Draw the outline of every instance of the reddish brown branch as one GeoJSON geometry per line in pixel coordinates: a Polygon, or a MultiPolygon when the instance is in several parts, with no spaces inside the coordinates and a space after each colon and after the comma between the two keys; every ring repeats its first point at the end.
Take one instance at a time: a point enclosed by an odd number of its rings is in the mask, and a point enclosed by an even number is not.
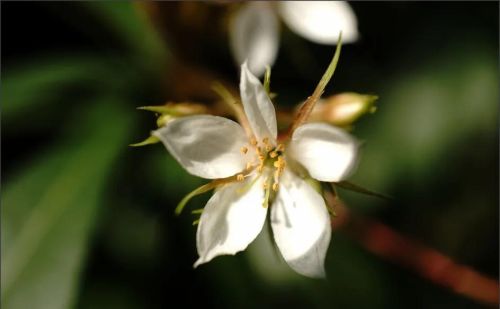
{"type": "MultiPolygon", "coordinates": [[[[409,268],[421,276],[437,284],[478,302],[495,306],[499,305],[499,282],[478,272],[467,266],[458,263],[441,253],[401,234],[386,225],[375,220],[358,217],[354,217],[338,200],[335,204],[337,216],[333,221],[333,228],[344,227],[348,234],[359,242],[368,250],[376,255],[399,265],[409,268]]],[[[327,200],[332,198],[327,196],[327,200]]]]}
{"type": "Polygon", "coordinates": [[[377,255],[393,262],[412,269],[424,278],[428,279],[437,284],[450,289],[455,292],[483,303],[494,305],[498,305],[499,301],[499,285],[498,281],[487,277],[466,266],[457,263],[445,255],[416,241],[405,237],[389,227],[373,220],[368,220],[364,219],[362,223],[362,228],[353,233],[356,239],[360,241],[366,249],[377,255]]]}

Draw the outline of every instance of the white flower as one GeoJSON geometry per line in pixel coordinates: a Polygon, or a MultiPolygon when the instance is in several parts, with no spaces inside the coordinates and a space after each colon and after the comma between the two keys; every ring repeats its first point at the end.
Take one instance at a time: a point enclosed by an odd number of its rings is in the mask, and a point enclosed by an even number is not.
{"type": "Polygon", "coordinates": [[[344,43],[355,42],[359,36],[356,16],[347,1],[279,1],[271,3],[258,1],[245,3],[237,12],[232,21],[230,28],[230,38],[231,48],[235,59],[238,64],[248,59],[250,71],[259,77],[264,73],[266,64],[270,66],[274,63],[278,52],[279,42],[279,26],[278,17],[279,15],[290,29],[301,36],[315,43],[332,45],[337,43],[339,32],[343,33],[344,43]]]}
{"type": "Polygon", "coordinates": [[[243,105],[250,129],[246,130],[236,122],[218,116],[200,115],[176,119],[154,133],[164,144],[175,159],[191,174],[208,179],[228,178],[211,197],[202,212],[197,232],[197,247],[199,258],[195,263],[195,267],[220,255],[234,254],[245,249],[256,237],[262,229],[269,208],[272,229],[276,243],[284,259],[296,272],[309,277],[324,277],[324,261],[330,239],[331,229],[330,218],[323,197],[303,179],[307,174],[320,181],[341,181],[351,171],[357,152],[357,142],[347,133],[330,125],[317,123],[305,124],[296,129],[287,144],[280,144],[277,138],[277,125],[274,107],[262,85],[244,63],[241,70],[240,92],[243,105]]]}

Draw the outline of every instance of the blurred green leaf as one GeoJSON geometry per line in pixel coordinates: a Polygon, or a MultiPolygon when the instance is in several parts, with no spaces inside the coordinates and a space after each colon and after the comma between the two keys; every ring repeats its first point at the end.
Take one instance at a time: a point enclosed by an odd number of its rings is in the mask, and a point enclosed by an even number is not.
{"type": "Polygon", "coordinates": [[[2,308],[66,308],[71,304],[89,239],[100,202],[100,197],[113,162],[120,151],[127,151],[127,132],[130,127],[130,117],[121,110],[111,105],[112,99],[107,99],[98,102],[88,113],[81,116],[81,122],[71,122],[69,142],[45,155],[37,162],[19,173],[15,179],[9,180],[2,194],[1,241],[2,249],[2,308]]]}
{"type": "Polygon", "coordinates": [[[83,84],[92,85],[97,88],[104,87],[104,82],[112,80],[112,74],[105,64],[103,60],[90,55],[86,56],[64,57],[40,59],[17,68],[4,74],[1,96],[2,106],[2,120],[9,122],[12,118],[33,112],[32,108],[39,108],[41,104],[53,103],[56,98],[61,97],[64,93],[61,89],[78,84],[83,84]]]}
{"type": "Polygon", "coordinates": [[[84,4],[107,24],[135,54],[137,62],[155,71],[163,66],[167,57],[167,50],[164,42],[157,33],[148,17],[144,8],[142,7],[143,3],[125,2],[85,2],[84,4]]]}
{"type": "Polygon", "coordinates": [[[466,147],[474,146],[462,144],[470,137],[479,134],[485,134],[494,139],[497,132],[498,116],[498,102],[500,95],[497,85],[499,78],[498,69],[498,59],[494,52],[486,46],[476,42],[471,49],[449,48],[446,53],[437,56],[417,68],[408,69],[407,74],[392,83],[386,83],[385,89],[381,91],[379,109],[375,120],[363,123],[362,136],[369,142],[364,146],[363,155],[358,171],[352,180],[376,186],[379,191],[385,192],[402,177],[423,183],[432,177],[438,168],[447,162],[450,149],[461,144],[466,147]]]}

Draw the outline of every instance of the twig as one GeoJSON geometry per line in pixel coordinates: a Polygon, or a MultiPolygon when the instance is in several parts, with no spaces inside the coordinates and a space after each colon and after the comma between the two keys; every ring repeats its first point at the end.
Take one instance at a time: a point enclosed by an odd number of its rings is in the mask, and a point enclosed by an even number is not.
{"type": "MultiPolygon", "coordinates": [[[[343,227],[349,235],[362,244],[364,248],[378,256],[405,267],[411,269],[424,278],[464,296],[481,303],[495,306],[499,306],[499,290],[500,286],[498,281],[480,273],[467,266],[457,263],[447,256],[434,249],[430,248],[415,240],[405,236],[388,226],[375,220],[352,215],[341,203],[337,203],[336,210],[338,217],[334,220],[333,228],[338,229],[343,227]]],[[[328,199],[332,197],[324,196],[328,199]]]]}

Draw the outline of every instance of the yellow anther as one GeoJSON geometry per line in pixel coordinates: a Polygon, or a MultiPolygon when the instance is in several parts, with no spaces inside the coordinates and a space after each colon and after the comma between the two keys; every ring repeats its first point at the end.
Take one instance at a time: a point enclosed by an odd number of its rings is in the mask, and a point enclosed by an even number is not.
{"type": "Polygon", "coordinates": [[[248,152],[248,148],[244,146],[242,147],[241,147],[240,151],[244,154],[246,154],[248,152]]]}
{"type": "Polygon", "coordinates": [[[285,161],[281,161],[281,166],[280,164],[279,170],[282,171],[285,167],[286,166],[286,162],[285,161]]]}
{"type": "Polygon", "coordinates": [[[244,179],[244,175],[242,174],[238,174],[236,178],[237,178],[238,181],[243,181],[244,179]]]}
{"type": "Polygon", "coordinates": [[[266,137],[265,138],[264,137],[262,141],[263,143],[263,144],[267,145],[269,143],[269,139],[270,138],[266,137]]]}
{"type": "Polygon", "coordinates": [[[273,183],[272,187],[273,191],[277,192],[279,187],[279,184],[275,182],[276,183],[273,183]]]}
{"type": "Polygon", "coordinates": [[[258,146],[255,148],[257,149],[257,153],[260,154],[262,149],[260,148],[262,147],[258,146]]]}
{"type": "Polygon", "coordinates": [[[250,162],[247,162],[246,166],[246,170],[250,170],[253,166],[254,165],[250,162]]]}
{"type": "Polygon", "coordinates": [[[271,158],[276,158],[278,155],[279,154],[275,151],[273,151],[269,154],[271,158]]]}
{"type": "Polygon", "coordinates": [[[279,144],[276,149],[276,151],[284,151],[285,147],[284,148],[284,144],[279,144]]]}
{"type": "Polygon", "coordinates": [[[253,136],[250,141],[250,144],[254,146],[256,146],[257,145],[257,141],[253,136]]]}
{"type": "Polygon", "coordinates": [[[265,160],[265,156],[261,154],[259,154],[259,156],[258,156],[260,161],[263,162],[265,160]]]}
{"type": "Polygon", "coordinates": [[[266,152],[268,152],[272,150],[272,146],[268,144],[267,146],[266,144],[265,150],[266,148],[266,152]]]}
{"type": "Polygon", "coordinates": [[[285,161],[282,156],[279,156],[275,162],[274,160],[273,166],[281,170],[284,169],[286,163],[285,162],[285,161]]]}

